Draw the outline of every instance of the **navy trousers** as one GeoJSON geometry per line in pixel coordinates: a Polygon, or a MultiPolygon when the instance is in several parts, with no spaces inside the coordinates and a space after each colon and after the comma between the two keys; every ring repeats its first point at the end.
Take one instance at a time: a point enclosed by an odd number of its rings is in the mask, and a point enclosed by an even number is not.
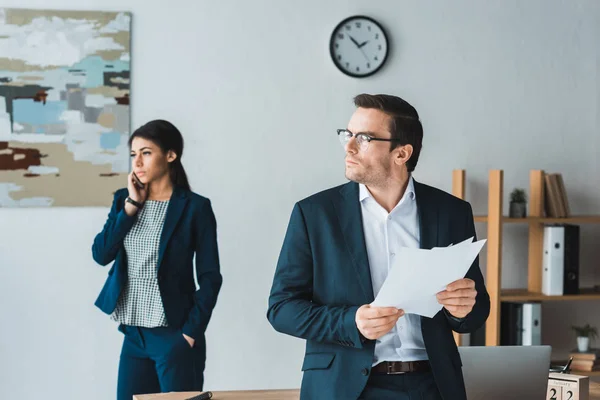
{"type": "Polygon", "coordinates": [[[204,337],[198,338],[192,348],[183,336],[181,330],[168,327],[146,328],[127,326],[121,325],[119,328],[125,335],[120,358],[117,391],[117,400],[131,400],[134,394],[143,394],[176,391],[201,391],[203,384],[203,374],[205,363],[205,342],[204,337]]]}
{"type": "Polygon", "coordinates": [[[371,375],[363,392],[358,400],[441,400],[442,398],[438,390],[431,372],[413,372],[404,374],[392,375],[381,375],[373,374],[371,375]]]}

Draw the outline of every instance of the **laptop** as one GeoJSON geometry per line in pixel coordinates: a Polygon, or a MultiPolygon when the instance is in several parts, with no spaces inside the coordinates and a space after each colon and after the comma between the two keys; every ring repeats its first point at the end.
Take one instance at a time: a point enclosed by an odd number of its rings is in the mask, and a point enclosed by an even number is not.
{"type": "Polygon", "coordinates": [[[551,346],[471,346],[467,347],[459,347],[459,351],[463,365],[462,368],[468,400],[499,400],[514,399],[545,400],[547,391],[551,352],[551,346]]]}

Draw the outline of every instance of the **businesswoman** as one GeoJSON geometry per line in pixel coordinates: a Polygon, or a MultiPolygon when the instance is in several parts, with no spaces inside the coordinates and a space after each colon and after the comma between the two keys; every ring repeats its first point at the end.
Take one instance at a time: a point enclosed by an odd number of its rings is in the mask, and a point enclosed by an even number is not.
{"type": "Polygon", "coordinates": [[[215,218],[209,200],[191,191],[181,160],[183,149],[183,137],[175,126],[165,120],[155,120],[147,123],[135,131],[130,138],[132,171],[128,177],[127,188],[116,191],[113,204],[103,229],[95,238],[92,248],[93,260],[104,266],[114,261],[105,284],[95,304],[119,324],[119,330],[125,334],[119,363],[117,400],[131,400],[133,394],[197,390],[202,390],[206,355],[205,334],[222,282],[219,264],[215,218]],[[200,289],[196,291],[193,262],[196,255],[196,277],[200,289]]]}

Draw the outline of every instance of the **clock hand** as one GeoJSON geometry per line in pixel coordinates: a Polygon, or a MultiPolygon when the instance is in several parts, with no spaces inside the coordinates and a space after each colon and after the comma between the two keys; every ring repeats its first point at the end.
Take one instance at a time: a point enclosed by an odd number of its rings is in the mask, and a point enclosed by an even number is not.
{"type": "Polygon", "coordinates": [[[357,46],[360,48],[361,48],[369,42],[368,40],[364,42],[357,46]]]}
{"type": "MultiPolygon", "coordinates": [[[[355,39],[350,35],[348,35],[353,43],[360,49],[367,62],[369,62],[370,61],[368,57],[365,53],[364,51],[355,39]]],[[[365,42],[364,41],[363,45],[368,42],[369,41],[365,42]]]]}
{"type": "Polygon", "coordinates": [[[361,47],[359,47],[360,50],[365,58],[368,63],[370,60],[369,58],[361,47]]]}
{"type": "Polygon", "coordinates": [[[358,47],[360,48],[360,45],[358,43],[352,36],[348,35],[353,43],[358,47]]]}

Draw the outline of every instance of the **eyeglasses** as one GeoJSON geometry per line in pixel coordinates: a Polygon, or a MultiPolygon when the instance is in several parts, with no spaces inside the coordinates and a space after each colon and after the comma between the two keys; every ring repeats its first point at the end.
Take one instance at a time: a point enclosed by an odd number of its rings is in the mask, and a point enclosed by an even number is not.
{"type": "Polygon", "coordinates": [[[400,141],[400,139],[391,139],[375,138],[365,133],[359,133],[355,134],[350,131],[346,129],[337,129],[338,138],[344,148],[349,141],[354,137],[359,148],[363,152],[367,150],[371,141],[384,141],[389,142],[400,141]]]}

